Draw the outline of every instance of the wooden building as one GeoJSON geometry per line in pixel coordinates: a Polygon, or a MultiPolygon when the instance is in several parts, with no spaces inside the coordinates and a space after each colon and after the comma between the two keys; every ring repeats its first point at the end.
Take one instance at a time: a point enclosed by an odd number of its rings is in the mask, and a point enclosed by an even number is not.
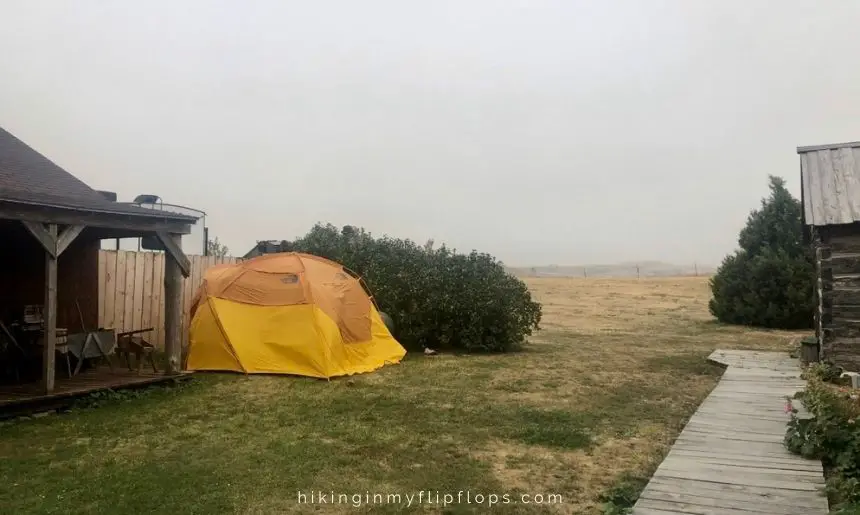
{"type": "Polygon", "coordinates": [[[83,330],[81,320],[93,331],[98,325],[98,254],[102,238],[153,237],[162,243],[169,258],[165,266],[165,349],[168,359],[167,374],[180,372],[181,277],[189,274],[189,261],[181,249],[180,236],[188,233],[196,217],[148,209],[113,201],[108,196],[94,190],[0,127],[0,318],[21,310],[26,305],[43,305],[43,387],[46,395],[54,390],[56,330],[58,326],[74,331],[83,330]]]}
{"type": "Polygon", "coordinates": [[[249,259],[266,254],[277,253],[286,251],[282,245],[283,242],[275,240],[264,240],[262,241],[258,241],[255,246],[244,255],[243,254],[242,259],[249,259]]]}
{"type": "Polygon", "coordinates": [[[817,275],[815,326],[820,346],[820,357],[852,371],[860,371],[860,142],[802,147],[797,148],[801,166],[801,192],[803,208],[803,221],[807,236],[815,248],[817,275]]]}

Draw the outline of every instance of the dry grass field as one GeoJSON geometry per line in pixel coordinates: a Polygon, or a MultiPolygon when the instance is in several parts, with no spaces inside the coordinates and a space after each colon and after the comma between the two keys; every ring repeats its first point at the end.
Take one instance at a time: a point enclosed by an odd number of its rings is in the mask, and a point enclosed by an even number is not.
{"type": "Polygon", "coordinates": [[[734,348],[790,351],[797,333],[758,330],[718,325],[707,311],[710,292],[706,277],[683,277],[640,280],[530,279],[529,284],[544,306],[543,330],[534,340],[536,348],[553,349],[557,355],[557,368],[567,370],[560,391],[569,390],[569,403],[587,411],[605,411],[604,422],[594,436],[594,445],[590,450],[564,453],[562,460],[566,466],[583,472],[578,481],[567,486],[576,506],[573,513],[586,513],[595,509],[595,493],[604,492],[626,476],[634,482],[647,479],[659,463],[687,419],[718,381],[721,370],[704,359],[716,348],[734,348]]]}
{"type": "MultiPolygon", "coordinates": [[[[513,503],[493,505],[493,513],[601,513],[601,495],[636,487],[651,474],[685,421],[716,383],[722,370],[704,360],[716,348],[789,350],[792,333],[759,331],[716,325],[707,312],[708,288],[706,278],[602,279],[529,279],[527,280],[544,307],[544,326],[523,352],[502,355],[416,356],[376,373],[328,382],[284,377],[201,376],[189,387],[107,399],[99,407],[0,425],[0,504],[10,513],[155,513],[170,505],[185,513],[398,513],[405,507],[393,504],[297,504],[298,492],[371,493],[411,495],[425,489],[433,493],[510,494],[513,503]],[[561,494],[563,503],[538,505],[519,502],[522,494],[561,494]]],[[[487,504],[429,504],[411,508],[438,513],[485,513],[487,504]]]]}

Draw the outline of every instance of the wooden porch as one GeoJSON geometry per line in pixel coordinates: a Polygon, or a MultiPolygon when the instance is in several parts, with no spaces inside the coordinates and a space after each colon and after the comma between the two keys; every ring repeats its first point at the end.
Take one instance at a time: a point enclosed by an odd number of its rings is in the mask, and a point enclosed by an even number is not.
{"type": "MultiPolygon", "coordinates": [[[[98,282],[98,251],[101,240],[134,237],[146,238],[151,244],[147,248],[164,252],[163,295],[159,301],[164,306],[163,329],[167,376],[181,375],[181,332],[183,281],[190,273],[190,261],[181,248],[181,236],[189,233],[198,217],[167,211],[144,208],[138,205],[116,202],[116,195],[94,190],[0,127],[0,294],[0,366],[0,371],[14,378],[2,377],[3,382],[17,383],[18,394],[36,395],[35,385],[30,384],[31,377],[18,373],[23,369],[27,371],[35,350],[40,354],[38,394],[49,400],[52,396],[116,386],[124,382],[135,384],[143,380],[144,375],[134,377],[117,372],[107,377],[96,372],[94,384],[88,375],[77,377],[82,362],[99,356],[107,359],[117,341],[104,336],[103,330],[118,332],[112,327],[97,327],[98,282]],[[68,359],[76,335],[84,335],[75,357],[79,364],[74,371],[70,370],[68,359]],[[97,356],[89,355],[88,350],[97,350],[97,356]],[[58,365],[57,354],[65,359],[58,365]]],[[[135,327],[133,333],[152,330],[135,327]]]]}
{"type": "Polygon", "coordinates": [[[166,375],[161,372],[143,371],[139,372],[117,367],[112,370],[106,366],[83,371],[71,377],[59,376],[55,380],[53,392],[46,393],[42,381],[11,385],[0,385],[0,419],[36,411],[56,409],[68,406],[77,399],[98,391],[138,388],[154,384],[188,379],[192,373],[184,372],[173,375],[166,375]]]}

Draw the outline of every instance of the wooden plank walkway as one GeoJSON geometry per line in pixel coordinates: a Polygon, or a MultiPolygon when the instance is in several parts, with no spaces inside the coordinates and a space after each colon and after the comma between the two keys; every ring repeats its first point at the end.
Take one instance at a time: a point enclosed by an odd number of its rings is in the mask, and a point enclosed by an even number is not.
{"type": "Polygon", "coordinates": [[[828,502],[821,491],[825,484],[821,462],[792,455],[782,445],[789,416],[784,410],[786,398],[804,387],[797,361],[782,353],[750,351],[717,350],[708,359],[728,366],[720,382],[691,418],[632,509],[632,515],[759,515],[766,514],[789,515],[823,515],[828,513],[828,502]]]}

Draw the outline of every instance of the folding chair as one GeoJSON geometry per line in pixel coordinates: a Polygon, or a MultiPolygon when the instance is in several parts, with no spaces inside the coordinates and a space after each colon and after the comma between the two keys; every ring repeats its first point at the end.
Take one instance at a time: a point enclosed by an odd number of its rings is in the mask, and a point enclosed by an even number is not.
{"type": "Polygon", "coordinates": [[[139,334],[153,331],[154,327],[137,330],[120,333],[117,336],[117,347],[118,353],[124,357],[129,370],[132,370],[130,356],[134,353],[137,364],[137,373],[141,374],[144,357],[150,362],[153,372],[157,373],[158,371],[154,358],[155,347],[139,334]]]}

